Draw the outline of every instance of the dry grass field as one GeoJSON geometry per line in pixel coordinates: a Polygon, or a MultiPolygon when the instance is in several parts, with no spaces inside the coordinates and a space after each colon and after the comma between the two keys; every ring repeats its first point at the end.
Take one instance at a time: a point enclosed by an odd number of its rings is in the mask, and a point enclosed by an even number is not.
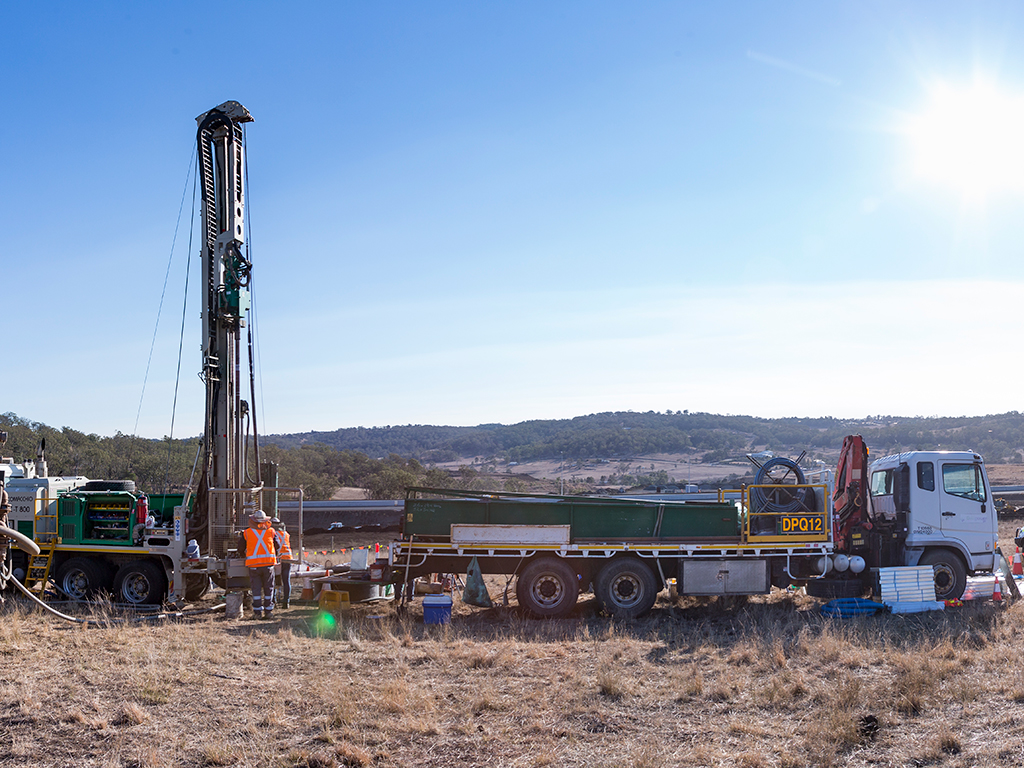
{"type": "MultiPolygon", "coordinates": [[[[592,601],[582,598],[572,618],[556,621],[526,620],[514,605],[484,611],[457,603],[452,624],[424,626],[418,600],[403,617],[390,605],[358,606],[335,625],[323,621],[312,608],[294,608],[267,622],[206,617],[158,626],[134,624],[87,628],[62,622],[8,602],[0,615],[0,764],[35,766],[629,766],[640,768],[671,766],[1016,766],[1024,762],[1024,671],[1019,650],[1024,642],[1024,603],[999,607],[988,602],[935,614],[828,619],[820,616],[817,600],[780,591],[742,606],[725,606],[712,599],[661,599],[649,618],[622,624],[595,615],[592,601]]],[[[1004,521],[1007,536],[1016,521],[1004,521]]]]}

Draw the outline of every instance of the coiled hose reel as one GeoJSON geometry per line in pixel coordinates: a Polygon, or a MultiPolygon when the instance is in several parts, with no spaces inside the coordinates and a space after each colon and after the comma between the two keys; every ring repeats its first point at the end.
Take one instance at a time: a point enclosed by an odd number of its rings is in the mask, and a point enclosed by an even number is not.
{"type": "Polygon", "coordinates": [[[784,457],[775,457],[761,465],[755,478],[754,486],[767,486],[751,488],[751,498],[753,511],[761,513],[790,514],[800,512],[813,512],[813,493],[808,494],[809,489],[791,487],[795,485],[806,485],[806,478],[797,463],[784,457]],[[811,502],[807,504],[809,495],[811,502]]]}

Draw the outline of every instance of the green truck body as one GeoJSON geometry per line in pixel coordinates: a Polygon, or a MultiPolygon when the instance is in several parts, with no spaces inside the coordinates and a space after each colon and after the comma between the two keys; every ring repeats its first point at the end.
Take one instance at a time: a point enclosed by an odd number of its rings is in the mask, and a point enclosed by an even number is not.
{"type": "Polygon", "coordinates": [[[475,499],[437,499],[411,498],[406,501],[403,534],[420,538],[449,537],[452,524],[548,526],[570,526],[570,541],[591,540],[658,540],[736,537],[740,535],[739,511],[733,503],[696,503],[561,497],[483,497],[475,499]]]}
{"type": "MultiPolygon", "coordinates": [[[[681,594],[730,596],[767,593],[771,588],[822,577],[822,559],[832,552],[830,504],[826,485],[791,486],[784,492],[802,500],[791,513],[779,514],[750,494],[759,487],[740,490],[735,501],[720,492],[717,499],[688,501],[558,496],[419,488],[408,490],[400,538],[390,553],[392,580],[403,587],[404,598],[412,595],[412,579],[430,573],[465,573],[474,558],[483,574],[515,575],[517,601],[531,614],[544,617],[565,616],[574,609],[580,591],[594,590],[597,607],[620,618],[631,618],[649,611],[662,588],[673,587],[681,594]]],[[[779,494],[778,486],[764,491],[779,494]]]]}
{"type": "Polygon", "coordinates": [[[149,539],[161,539],[161,545],[166,546],[175,535],[174,510],[184,502],[184,494],[156,494],[152,495],[126,491],[78,491],[63,492],[59,497],[57,526],[61,545],[139,546],[149,539]],[[147,528],[145,519],[139,519],[140,510],[139,503],[142,498],[146,498],[146,508],[154,523],[147,528]]]}

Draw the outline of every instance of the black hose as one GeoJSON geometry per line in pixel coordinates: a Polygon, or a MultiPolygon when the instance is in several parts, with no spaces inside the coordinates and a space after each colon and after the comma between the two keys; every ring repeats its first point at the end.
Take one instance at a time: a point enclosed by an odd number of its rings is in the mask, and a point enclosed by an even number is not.
{"type": "Polygon", "coordinates": [[[751,489],[751,498],[754,512],[770,512],[780,514],[788,514],[804,510],[803,494],[789,486],[792,484],[778,482],[771,474],[772,469],[783,467],[787,470],[783,477],[793,472],[797,485],[806,485],[806,478],[797,464],[791,460],[783,457],[775,457],[761,465],[755,479],[754,486],[778,486],[777,490],[773,488],[755,487],[751,489]]]}

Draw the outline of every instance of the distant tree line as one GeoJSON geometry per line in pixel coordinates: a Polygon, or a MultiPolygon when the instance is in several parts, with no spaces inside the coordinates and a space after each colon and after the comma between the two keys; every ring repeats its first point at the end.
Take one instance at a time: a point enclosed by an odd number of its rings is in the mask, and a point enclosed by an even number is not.
{"type": "Polygon", "coordinates": [[[706,461],[717,461],[739,455],[754,445],[780,453],[838,449],[847,434],[861,433],[876,452],[918,449],[973,449],[993,462],[1019,462],[1024,460],[1024,415],[1018,412],[974,417],[903,417],[879,415],[853,421],[828,417],[766,419],[749,416],[670,411],[664,412],[608,412],[562,420],[539,420],[510,425],[486,424],[473,427],[442,427],[415,425],[341,429],[335,431],[270,436],[268,440],[282,447],[292,448],[318,442],[339,450],[352,450],[379,457],[397,454],[428,463],[482,456],[520,462],[541,459],[567,459],[616,458],[656,453],[699,452],[706,461]]]}
{"type": "MultiPolygon", "coordinates": [[[[83,433],[67,427],[57,429],[7,413],[0,416],[0,431],[8,432],[8,441],[0,450],[0,454],[20,462],[34,460],[41,440],[45,439],[48,472],[52,476],[85,476],[93,479],[134,480],[140,489],[152,493],[182,491],[188,486],[200,447],[199,438],[153,440],[116,433],[112,438],[83,433]]],[[[384,459],[373,459],[357,451],[337,450],[319,443],[289,450],[269,443],[261,449],[261,461],[273,461],[279,465],[279,484],[286,487],[303,487],[305,498],[312,500],[329,499],[342,485],[366,488],[371,498],[402,498],[407,485],[448,485],[460,482],[461,477],[452,478],[447,471],[424,468],[417,460],[390,455],[384,459]]]]}
{"type": "MultiPolygon", "coordinates": [[[[839,448],[845,434],[862,433],[875,455],[914,449],[976,450],[992,463],[1024,461],[1024,415],[1016,412],[978,417],[911,417],[875,416],[860,420],[825,418],[760,419],[753,417],[671,411],[664,413],[607,412],[563,420],[531,421],[513,425],[490,424],[473,427],[399,426],[262,437],[261,460],[278,463],[281,486],[303,487],[307,499],[328,499],[342,486],[364,487],[372,498],[401,498],[410,485],[516,491],[527,490],[524,479],[508,476],[497,489],[494,478],[483,478],[471,466],[448,472],[431,464],[487,456],[495,467],[507,462],[546,458],[577,462],[597,458],[620,460],[620,469],[603,477],[609,484],[662,484],[669,478],[661,473],[630,470],[626,458],[648,454],[687,452],[706,462],[740,457],[753,447],[788,455],[839,448]]],[[[198,438],[148,440],[119,433],[107,438],[65,427],[58,429],[8,413],[0,415],[0,429],[10,434],[0,453],[19,461],[34,459],[39,441],[44,438],[50,475],[83,475],[95,479],[133,479],[146,492],[182,490],[188,485],[201,444],[198,438]]]]}

